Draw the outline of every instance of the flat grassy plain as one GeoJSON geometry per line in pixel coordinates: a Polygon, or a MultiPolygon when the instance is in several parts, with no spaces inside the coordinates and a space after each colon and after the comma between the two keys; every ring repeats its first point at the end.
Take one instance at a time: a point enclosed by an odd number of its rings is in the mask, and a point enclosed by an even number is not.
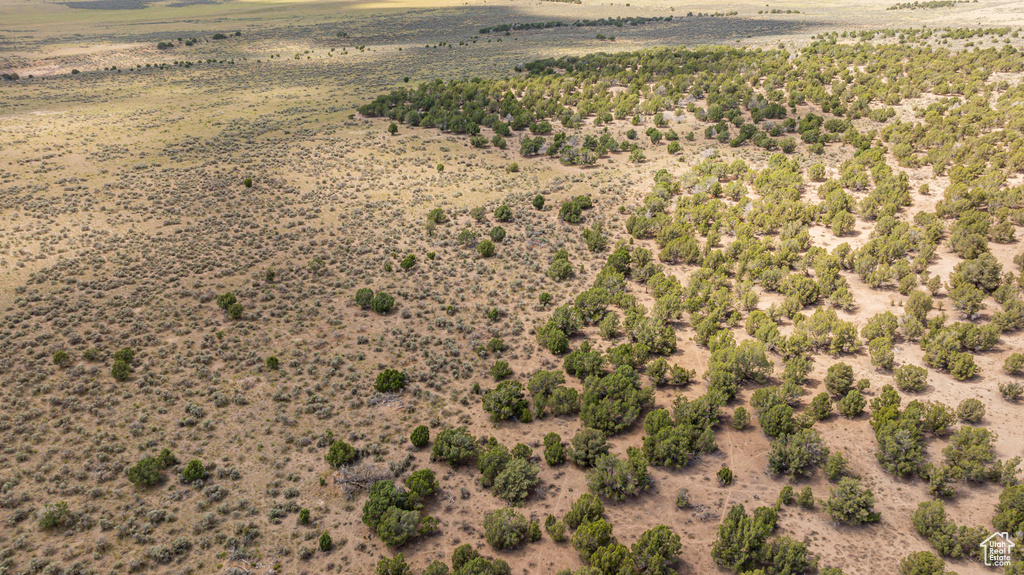
{"type": "MultiPolygon", "coordinates": [[[[574,195],[593,194],[591,221],[602,221],[610,241],[631,241],[620,206],[636,207],[650,191],[659,168],[678,177],[705,158],[715,142],[701,138],[706,123],[684,113],[670,127],[699,135],[674,155],[647,144],[644,164],[614,153],[583,169],[518,154],[518,134],[507,150],[472,148],[467,138],[403,124],[390,136],[386,120],[361,117],[354,110],[384,92],[437,79],[508,77],[519,64],[542,58],[682,45],[799,49],[818,33],[885,28],[1024,25],[1023,2],[982,1],[947,9],[886,11],[891,2],[726,3],[477,1],[152,3],[76,8],[57,2],[0,0],[0,72],[19,74],[0,85],[0,573],[372,573],[378,560],[396,554],[359,520],[366,494],[323,460],[332,437],[359,448],[364,469],[400,477],[425,466],[436,471],[441,490],[423,510],[439,519],[439,531],[400,549],[416,572],[465,543],[507,561],[515,573],[550,573],[583,566],[572,547],[546,536],[513,552],[497,552],[483,541],[483,516],[506,504],[480,485],[475,467],[451,469],[408,441],[412,428],[466,425],[474,435],[528,445],[541,457],[544,435],[554,430],[567,442],[583,426],[577,417],[548,417],[529,423],[491,423],[473,386],[493,387],[489,366],[503,358],[523,383],[538,369],[560,369],[562,360],[536,345],[535,333],[553,310],[589,287],[607,255],[589,252],[578,227],[558,220],[558,204],[574,195]],[[198,485],[181,484],[170,469],[161,484],[142,490],[129,483],[124,470],[167,447],[182,464],[199,458],[210,476],[198,485]],[[479,28],[509,23],[637,15],[675,16],[672,21],[611,30],[589,27],[479,34],[479,28]],[[486,235],[502,203],[515,213],[495,257],[483,259],[456,239],[464,228],[486,235]],[[366,286],[394,295],[398,305],[386,316],[359,308],[352,295],[366,286]],[[372,387],[379,370],[406,370],[410,384],[402,394],[381,396],[372,387]],[[543,274],[558,249],[568,250],[577,274],[559,283],[543,274]],[[137,351],[128,380],[111,378],[113,354],[128,345],[137,351]],[[39,518],[58,501],[69,505],[62,529],[42,530],[39,518]],[[228,290],[245,306],[241,320],[230,319],[215,303],[228,290]],[[440,206],[451,220],[428,231],[425,216],[440,206]],[[479,349],[496,336],[509,346],[499,355],[479,349]],[[734,11],[735,17],[685,17],[686,13],[734,11]],[[398,262],[411,252],[419,262],[405,272],[398,262]],[[334,539],[329,553],[317,548],[324,531],[334,539]],[[309,525],[297,524],[298,508],[312,511],[309,525]],[[536,193],[548,199],[543,211],[530,206],[536,193]],[[484,222],[469,215],[479,205],[488,209],[484,222]],[[551,307],[537,305],[542,291],[553,296],[551,307]],[[765,9],[798,10],[796,14],[757,14],[765,9]],[[70,354],[69,364],[54,365],[58,351],[70,354]]],[[[653,490],[605,509],[616,536],[627,545],[661,522],[682,537],[681,573],[719,573],[709,553],[719,524],[733,504],[772,505],[787,480],[766,473],[767,438],[755,427],[737,431],[723,422],[715,436],[719,450],[680,470],[652,466],[653,490]],[[714,474],[725,463],[736,473],[733,485],[720,488],[714,474]],[[678,489],[687,488],[696,508],[675,508],[678,489]]],[[[805,541],[822,562],[853,574],[894,573],[907,553],[933,549],[910,524],[916,504],[929,498],[926,482],[896,479],[879,466],[869,419],[832,417],[814,426],[874,492],[881,523],[862,527],[839,526],[820,508],[782,507],[778,533],[805,541]]],[[[1021,406],[1000,397],[1003,360],[1024,348],[1024,337],[1016,331],[976,358],[981,374],[965,383],[932,369],[922,398],[954,406],[976,396],[988,408],[982,425],[997,433],[996,456],[1005,459],[1022,454],[1021,406]]],[[[533,520],[562,515],[587,487],[583,470],[571,464],[553,467],[539,460],[540,482],[520,511],[533,520]]],[[[1000,487],[986,483],[965,487],[945,508],[957,524],[990,526],[1000,487]]],[[[845,271],[858,305],[840,317],[861,327],[876,313],[899,310],[907,296],[870,287],[845,271]]],[[[933,209],[949,179],[927,168],[907,169],[914,196],[902,219],[933,209]]],[[[679,348],[668,361],[703,374],[711,352],[693,342],[694,327],[679,321],[679,348]]],[[[821,224],[810,227],[811,243],[831,250],[844,240],[856,249],[868,241],[874,224],[859,218],[851,234],[839,239],[821,224]]],[[[853,148],[833,143],[820,158],[801,145],[795,155],[805,167],[821,161],[834,178],[853,148]]],[[[866,348],[844,360],[871,383],[870,400],[893,378],[873,368],[866,348]]],[[[754,147],[720,148],[724,159],[763,169],[770,155],[754,147]]],[[[670,408],[676,396],[697,397],[705,386],[700,380],[683,389],[657,388],[653,407],[670,408]]],[[[640,422],[609,441],[616,456],[643,442],[640,422]]],[[[804,403],[820,391],[832,358],[817,354],[804,403]]],[[[943,243],[928,271],[947,277],[961,259],[943,243]]],[[[826,499],[832,485],[818,472],[796,485],[826,499]]],[[[990,247],[1007,272],[1022,247],[1015,242],[990,247]]],[[[897,344],[899,361],[921,364],[922,349],[908,342],[897,344]]],[[[978,562],[960,558],[947,565],[960,574],[991,573],[978,562]]],[[[928,96],[895,107],[908,120],[928,96]]],[[[938,464],[945,438],[929,442],[928,460],[938,464]]],[[[617,120],[608,129],[620,141],[632,125],[617,120]]],[[[762,309],[783,299],[757,287],[762,309]]],[[[693,266],[666,266],[685,284],[693,266]]],[[[649,308],[655,301],[635,282],[630,289],[649,308]]],[[[749,401],[752,389],[744,389],[728,411],[749,401]]],[[[865,118],[856,122],[862,130],[883,127],[865,118]]],[[[1000,46],[1004,39],[983,38],[977,45],[1000,46]]],[[[773,354],[776,375],[785,362],[773,354]]]]}

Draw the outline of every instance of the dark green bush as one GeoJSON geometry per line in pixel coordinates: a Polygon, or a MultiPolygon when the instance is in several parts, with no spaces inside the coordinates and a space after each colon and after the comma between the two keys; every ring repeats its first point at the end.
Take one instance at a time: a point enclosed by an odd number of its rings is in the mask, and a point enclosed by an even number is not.
{"type": "Polygon", "coordinates": [[[514,505],[518,505],[525,501],[531,491],[539,481],[537,477],[539,470],[537,466],[524,459],[518,458],[512,458],[495,478],[493,486],[495,495],[514,505]]]}
{"type": "Polygon", "coordinates": [[[131,373],[131,368],[129,364],[122,360],[115,360],[111,369],[111,374],[114,379],[118,381],[123,381],[127,380],[131,373]]]}
{"type": "Polygon", "coordinates": [[[632,546],[632,560],[638,571],[653,575],[669,575],[677,572],[676,568],[682,548],[680,537],[668,527],[664,525],[659,525],[642,533],[640,537],[632,546]]]}
{"type": "Polygon", "coordinates": [[[868,489],[862,488],[859,480],[851,477],[845,477],[840,480],[837,486],[830,491],[830,497],[824,504],[823,508],[835,521],[846,524],[853,525],[878,522],[881,515],[873,510],[874,498],[872,492],[868,489]]]}
{"type": "Polygon", "coordinates": [[[716,474],[719,485],[724,487],[732,484],[734,475],[730,468],[723,465],[716,474]]]}
{"type": "Polygon", "coordinates": [[[237,303],[237,299],[235,295],[231,292],[227,292],[216,297],[216,302],[218,306],[226,311],[233,304],[237,303]]]}
{"type": "Polygon", "coordinates": [[[420,448],[425,447],[429,442],[430,435],[429,430],[425,425],[420,425],[413,430],[410,437],[412,443],[415,447],[420,448]]]}
{"type": "Polygon", "coordinates": [[[374,297],[374,291],[370,288],[360,288],[355,295],[355,302],[361,307],[365,309],[369,308],[374,297]]]}
{"type": "Polygon", "coordinates": [[[544,439],[545,450],[544,451],[544,458],[548,465],[553,466],[561,465],[566,460],[566,453],[560,436],[554,432],[549,432],[544,439]]]}
{"type": "Polygon", "coordinates": [[[65,368],[69,367],[72,363],[71,357],[65,350],[60,350],[55,352],[52,358],[53,363],[61,368],[65,368]]]}
{"type": "Polygon", "coordinates": [[[607,455],[609,451],[606,435],[599,430],[591,428],[585,427],[575,434],[571,442],[572,447],[569,457],[572,462],[581,467],[590,467],[594,465],[599,457],[607,455]]]}
{"type": "Polygon", "coordinates": [[[495,247],[494,243],[490,240],[485,239],[477,244],[476,248],[478,252],[482,257],[487,258],[492,257],[495,252],[495,247]]]}
{"type": "Polygon", "coordinates": [[[529,521],[521,514],[510,508],[503,508],[491,512],[485,515],[484,522],[485,539],[493,547],[500,550],[509,550],[518,547],[526,539],[529,526],[529,521]]]}
{"type": "Polygon", "coordinates": [[[903,391],[914,392],[920,392],[927,386],[927,369],[909,364],[897,368],[894,373],[895,382],[898,388],[903,391]]]}
{"type": "Polygon", "coordinates": [[[902,560],[899,565],[899,571],[900,575],[947,575],[951,572],[946,571],[944,561],[937,557],[931,552],[923,551],[912,553],[902,560]]]}
{"type": "Polygon", "coordinates": [[[206,478],[207,474],[204,466],[201,461],[194,459],[188,462],[182,472],[182,478],[185,483],[192,483],[206,478]]]}
{"type": "Polygon", "coordinates": [[[498,384],[496,388],[485,393],[483,400],[483,407],[490,415],[491,421],[495,423],[505,420],[512,419],[526,420],[529,415],[528,402],[525,398],[522,384],[512,380],[507,380],[498,384]]]}
{"type": "Polygon", "coordinates": [[[162,470],[164,466],[157,457],[148,457],[141,460],[135,465],[127,469],[126,473],[129,481],[137,486],[146,487],[154,485],[162,479],[162,470]]]}
{"type": "Polygon", "coordinates": [[[801,429],[791,434],[783,435],[773,441],[769,447],[768,456],[768,469],[771,474],[786,474],[793,480],[810,475],[814,466],[821,466],[825,464],[829,454],[829,450],[816,430],[808,429],[801,429]]]}
{"type": "Polygon", "coordinates": [[[453,468],[467,463],[474,458],[477,450],[476,439],[464,426],[457,428],[447,428],[438,433],[433,445],[431,456],[431,461],[443,460],[448,462],[453,468]]]}
{"type": "Polygon", "coordinates": [[[393,393],[405,389],[407,376],[403,371],[392,369],[386,369],[378,374],[374,386],[376,390],[381,393],[393,393]]]}
{"type": "Polygon", "coordinates": [[[327,532],[323,532],[319,538],[318,543],[319,547],[322,552],[329,552],[333,547],[333,541],[331,537],[327,532]]]}
{"type": "Polygon", "coordinates": [[[957,408],[957,416],[962,422],[969,423],[978,423],[984,418],[986,410],[984,404],[979,400],[975,398],[969,398],[962,401],[957,408]]]}
{"type": "Polygon", "coordinates": [[[571,539],[571,543],[573,547],[579,554],[581,560],[588,563],[592,555],[599,549],[616,541],[611,535],[612,529],[611,525],[603,519],[596,520],[582,524],[575,531],[571,539]]]}
{"type": "Polygon", "coordinates": [[[513,371],[506,360],[497,360],[490,370],[490,374],[495,381],[501,381],[513,375],[513,371]]]}
{"type": "Polygon", "coordinates": [[[41,529],[46,530],[62,529],[68,527],[74,522],[74,518],[66,502],[60,502],[53,504],[47,504],[40,516],[39,521],[39,525],[41,529]]]}
{"type": "Polygon", "coordinates": [[[627,448],[628,456],[626,462],[613,455],[604,455],[599,457],[592,468],[586,473],[587,485],[591,492],[617,501],[621,501],[628,497],[636,496],[648,489],[651,483],[647,458],[639,448],[627,448]]]}
{"type": "Polygon", "coordinates": [[[347,465],[355,461],[357,455],[355,448],[343,440],[340,439],[333,442],[324,458],[329,465],[336,467],[347,465]]]}
{"type": "Polygon", "coordinates": [[[846,396],[853,386],[853,371],[852,367],[844,363],[837,363],[829,367],[824,381],[826,388],[833,396],[842,397],[846,396]]]}
{"type": "Polygon", "coordinates": [[[575,530],[584,524],[599,520],[604,512],[604,506],[598,497],[589,493],[583,493],[572,504],[569,511],[564,518],[564,522],[570,529],[575,530]]]}
{"type": "Polygon", "coordinates": [[[377,292],[372,298],[370,302],[371,309],[380,314],[387,314],[394,307],[395,300],[392,296],[384,292],[377,292]]]}
{"type": "MultiPolygon", "coordinates": [[[[412,570],[406,562],[403,554],[400,553],[392,558],[384,558],[378,561],[376,566],[375,575],[412,575],[412,570]]],[[[396,126],[393,122],[390,126],[396,126]]]]}

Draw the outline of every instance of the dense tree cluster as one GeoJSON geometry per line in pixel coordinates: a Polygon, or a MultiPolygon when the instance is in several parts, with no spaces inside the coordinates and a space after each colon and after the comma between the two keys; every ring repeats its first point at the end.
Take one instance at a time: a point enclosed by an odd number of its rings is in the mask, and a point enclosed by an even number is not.
{"type": "Polygon", "coordinates": [[[806,544],[787,537],[772,537],[778,522],[777,511],[768,507],[759,507],[754,510],[753,516],[748,515],[743,505],[733,505],[718,529],[717,537],[712,547],[712,557],[718,566],[738,574],[759,571],[778,573],[799,573],[807,571],[816,565],[816,559],[808,550],[806,544]]]}
{"type": "Polygon", "coordinates": [[[714,429],[720,422],[720,405],[712,395],[705,394],[692,401],[680,396],[676,401],[672,415],[668,410],[662,409],[651,411],[646,417],[644,423],[645,436],[643,440],[643,450],[651,464],[662,466],[684,467],[699,455],[714,452],[717,448],[714,439],[714,429]]]}
{"type": "MultiPolygon", "coordinates": [[[[536,325],[537,344],[561,358],[563,371],[537,371],[525,388],[502,371],[482,402],[494,421],[578,414],[584,426],[566,445],[554,432],[544,438],[544,458],[550,466],[568,460],[585,469],[589,491],[560,522],[553,515],[544,525],[554,540],[569,537],[590,573],[658,572],[664,556],[617,543],[597,496],[620,502],[651,487],[648,465],[680,468],[717,449],[715,433],[725,407],[746,395],[761,431],[768,437],[767,471],[797,481],[820,467],[833,486],[821,509],[839,523],[857,525],[880,521],[872,493],[852,474],[847,457],[826,447],[814,423],[834,416],[858,418],[869,403],[879,465],[899,478],[922,478],[932,496],[949,499],[960,482],[997,482],[1005,487],[995,527],[1019,530],[1018,459],[997,460],[994,432],[969,425],[984,421],[985,404],[968,398],[954,409],[938,401],[903,401],[898,392],[922,393],[941,371],[965,381],[980,371],[974,356],[997,349],[1003,334],[1024,329],[1023,275],[1003,269],[988,244],[1014,242],[1016,226],[1024,225],[1024,192],[1010,183],[1024,170],[1024,142],[1014,104],[1024,97],[1024,88],[989,79],[995,74],[1024,72],[1024,57],[1008,43],[959,52],[929,45],[928,38],[967,39],[1006,32],[923,30],[854,33],[859,42],[841,42],[839,34],[823,34],[799,51],[677,48],[549,59],[528,63],[508,79],[439,81],[392,92],[359,109],[362,114],[471,136],[484,147],[492,130],[497,138],[518,138],[522,156],[548,156],[569,165],[587,165],[606,154],[625,150],[636,163],[663,146],[670,155],[702,133],[676,134],[671,122],[687,113],[702,123],[703,138],[732,147],[757,147],[773,153],[758,167],[710,153],[680,177],[659,169],[649,194],[620,208],[630,239],[615,243],[614,230],[586,211],[603,197],[562,196],[556,218],[571,225],[586,221],[578,246],[561,247],[549,258],[545,281],[569,282],[577,275],[595,278],[536,325]],[[671,362],[683,321],[710,356],[702,378],[708,389],[694,399],[678,398],[670,409],[651,409],[656,386],[689,384],[697,375],[671,362]],[[850,284],[856,277],[871,289],[892,290],[892,307],[859,326],[846,314],[858,308],[850,284]],[[950,180],[932,210],[910,210],[914,170],[924,167],[950,180]],[[642,448],[629,447],[625,459],[610,453],[608,438],[629,429],[646,413],[642,448]],[[866,378],[858,381],[849,357],[862,351],[890,383],[874,394],[866,378]],[[584,122],[599,127],[620,120],[633,124],[621,143],[606,132],[582,133],[584,122]],[[959,258],[946,278],[928,272],[943,246],[959,258]],[[828,250],[811,244],[814,225],[839,238],[859,236],[828,250]],[[937,97],[897,120],[896,106],[926,93],[937,97]],[[929,437],[949,438],[940,462],[925,457],[929,437]],[[811,398],[804,389],[811,373],[824,371],[824,391],[811,398]],[[851,152],[839,165],[814,157],[842,146],[851,152]],[[921,345],[923,365],[908,364],[900,347],[921,345]],[[595,271],[586,258],[608,254],[595,271]],[[639,286],[645,292],[643,305],[629,291],[639,286]]],[[[722,524],[712,552],[717,565],[735,572],[796,573],[814,571],[817,561],[802,542],[775,536],[776,510],[759,507],[752,517],[736,505],[722,524]]],[[[536,466],[494,440],[478,450],[468,434],[444,430],[435,442],[433,456],[457,464],[476,457],[482,484],[513,504],[523,501],[536,481],[536,466]]],[[[913,526],[944,558],[976,555],[979,530],[955,525],[937,501],[920,504],[913,526]]],[[[505,510],[494,547],[513,548],[529,538],[530,521],[505,510]]],[[[944,563],[933,553],[917,553],[901,562],[901,573],[942,573],[944,563]]],[[[779,501],[815,507],[811,489],[789,490],[779,501]]],[[[1024,374],[1024,355],[1011,353],[1002,367],[1008,376],[1024,374]]],[[[731,424],[740,430],[751,423],[747,406],[734,407],[731,424]]],[[[1009,401],[1024,396],[1020,383],[1008,380],[998,388],[1009,401]]],[[[673,550],[670,531],[644,534],[673,550]]],[[[732,482],[732,471],[722,466],[720,485],[732,482]]],[[[493,216],[512,218],[503,204],[493,216]]],[[[544,291],[539,310],[553,299],[544,291]]]]}
{"type": "Polygon", "coordinates": [[[433,533],[437,526],[437,520],[432,517],[421,515],[422,499],[432,494],[436,488],[431,473],[410,476],[410,481],[406,484],[414,488],[409,490],[397,487],[393,480],[381,480],[370,486],[368,498],[362,509],[362,521],[380,536],[381,540],[391,546],[398,547],[415,538],[433,533]]]}
{"type": "Polygon", "coordinates": [[[514,505],[524,502],[538,482],[539,467],[529,461],[532,451],[525,445],[510,450],[492,437],[485,447],[481,449],[477,459],[477,466],[482,475],[481,485],[492,489],[496,496],[514,505]]]}

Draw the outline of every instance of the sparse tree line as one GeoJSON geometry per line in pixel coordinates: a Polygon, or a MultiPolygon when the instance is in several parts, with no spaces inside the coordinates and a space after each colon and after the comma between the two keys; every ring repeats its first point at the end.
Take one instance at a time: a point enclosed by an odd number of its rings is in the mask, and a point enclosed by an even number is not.
{"type": "Polygon", "coordinates": [[[479,34],[488,34],[494,32],[503,32],[523,30],[539,30],[562,27],[587,27],[610,26],[618,27],[643,25],[652,22],[671,22],[673,17],[647,17],[636,16],[632,17],[624,17],[576,20],[571,22],[561,21],[552,21],[528,23],[520,23],[506,24],[483,28],[479,29],[479,34]]]}

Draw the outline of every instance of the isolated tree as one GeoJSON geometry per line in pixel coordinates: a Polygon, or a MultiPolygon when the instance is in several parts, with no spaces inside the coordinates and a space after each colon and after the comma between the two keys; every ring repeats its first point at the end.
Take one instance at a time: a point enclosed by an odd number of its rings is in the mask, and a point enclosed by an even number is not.
{"type": "Polygon", "coordinates": [[[566,456],[566,451],[560,436],[554,432],[549,432],[544,438],[544,457],[547,464],[551,466],[556,466],[564,463],[566,456]]]}
{"type": "Polygon", "coordinates": [[[373,290],[369,288],[360,288],[355,295],[355,300],[358,305],[363,308],[366,309],[370,307],[374,296],[373,290]]]}
{"type": "Polygon", "coordinates": [[[442,208],[434,208],[429,212],[427,216],[427,220],[429,223],[438,224],[444,223],[448,221],[448,217],[442,208]]]}
{"type": "Polygon", "coordinates": [[[894,375],[895,382],[898,388],[903,391],[916,392],[922,391],[927,386],[927,370],[921,367],[908,364],[900,367],[895,370],[894,375]]]}
{"type": "Polygon", "coordinates": [[[680,537],[668,527],[664,525],[659,525],[644,532],[632,547],[632,557],[636,570],[640,573],[655,575],[669,575],[676,572],[676,568],[682,548],[680,537]]]}
{"type": "Polygon", "coordinates": [[[603,519],[597,519],[597,520],[585,523],[576,529],[571,539],[571,543],[573,547],[578,553],[582,561],[589,562],[591,557],[599,548],[604,547],[616,541],[612,535],[612,526],[603,519]]]}
{"type": "Polygon", "coordinates": [[[227,292],[216,297],[216,301],[217,305],[224,310],[228,310],[229,307],[237,302],[236,296],[231,292],[227,292]]]}
{"type": "Polygon", "coordinates": [[[55,352],[52,359],[54,364],[62,368],[66,368],[70,366],[72,362],[70,355],[64,350],[60,350],[55,352]]]}
{"type": "Polygon", "coordinates": [[[853,371],[852,367],[844,363],[837,363],[829,367],[824,381],[826,388],[834,396],[844,397],[853,388],[853,371]]]}
{"type": "Polygon", "coordinates": [[[869,352],[872,364],[877,367],[886,371],[892,371],[895,358],[892,340],[886,337],[879,337],[869,341],[869,352]]]}
{"type": "Polygon", "coordinates": [[[807,411],[808,414],[816,421],[820,421],[827,418],[831,414],[833,407],[833,403],[831,398],[827,392],[823,392],[814,397],[807,411]]]}
{"type": "Polygon", "coordinates": [[[411,442],[415,447],[420,448],[425,447],[429,442],[430,435],[429,430],[425,425],[420,425],[415,428],[411,434],[410,438],[411,442]]]}
{"type": "Polygon", "coordinates": [[[990,478],[1000,470],[992,467],[995,460],[994,445],[995,435],[987,429],[979,427],[963,426],[954,433],[950,440],[950,444],[943,451],[944,465],[961,477],[971,481],[980,482],[990,478]]]}
{"type": "Polygon", "coordinates": [[[384,292],[377,292],[370,302],[371,309],[380,314],[387,314],[393,308],[395,301],[394,297],[384,292]]]}
{"type": "Polygon", "coordinates": [[[564,522],[570,529],[575,530],[582,525],[599,520],[602,516],[604,512],[604,505],[597,496],[590,493],[583,493],[571,504],[570,509],[566,514],[564,518],[564,522]]]}
{"type": "Polygon", "coordinates": [[[113,353],[113,359],[116,361],[122,361],[131,364],[136,354],[135,350],[131,347],[125,347],[113,353]]]}
{"type": "Polygon", "coordinates": [[[431,461],[443,460],[448,462],[453,468],[467,463],[472,460],[477,451],[476,438],[464,427],[457,428],[447,428],[438,433],[433,445],[431,455],[431,461]]]}
{"type": "Polygon", "coordinates": [[[54,504],[47,504],[40,516],[39,521],[40,528],[44,530],[50,530],[67,528],[75,521],[67,503],[62,501],[54,504]]]}
{"type": "Polygon", "coordinates": [[[849,462],[839,451],[830,453],[823,467],[824,474],[829,481],[834,483],[838,481],[849,474],[849,462]]]}
{"type": "Polygon", "coordinates": [[[374,388],[381,393],[392,393],[402,391],[406,386],[406,374],[401,371],[393,369],[386,369],[379,373],[374,384],[374,388]]]}
{"type": "Polygon", "coordinates": [[[590,467],[594,465],[599,457],[608,454],[609,448],[606,436],[602,431],[592,428],[584,427],[575,434],[571,442],[572,448],[570,452],[570,460],[577,465],[583,467],[590,467]]]}
{"type": "Polygon", "coordinates": [[[436,493],[439,487],[434,472],[427,468],[416,470],[407,477],[404,483],[410,494],[415,499],[420,501],[436,493]]]}
{"type": "Polygon", "coordinates": [[[478,252],[481,256],[485,258],[489,258],[493,256],[495,252],[495,247],[494,243],[490,240],[485,239],[477,244],[476,248],[478,252]]]}
{"type": "Polygon", "coordinates": [[[319,538],[318,543],[319,547],[322,552],[329,552],[333,547],[333,541],[331,537],[327,532],[323,532],[319,538]]]}
{"type": "Polygon", "coordinates": [[[825,502],[823,508],[835,521],[846,524],[853,525],[878,522],[881,516],[873,510],[874,498],[872,492],[868,489],[861,487],[860,480],[850,477],[845,477],[839,481],[838,485],[831,490],[829,499],[825,502]]]}
{"type": "Polygon", "coordinates": [[[120,359],[114,361],[111,370],[111,374],[114,379],[118,381],[123,381],[127,380],[131,373],[131,366],[126,362],[120,359]]]}
{"type": "Polygon", "coordinates": [[[1024,374],[1024,353],[1011,353],[1004,362],[1003,367],[1004,372],[1009,375],[1019,375],[1024,374]]]}
{"type": "Polygon", "coordinates": [[[793,480],[809,475],[813,471],[813,467],[824,465],[829,454],[829,449],[824,443],[819,433],[812,429],[801,429],[791,434],[784,435],[774,440],[769,447],[768,456],[768,471],[773,474],[786,474],[793,480]]]}
{"type": "Polygon", "coordinates": [[[501,550],[507,550],[516,548],[526,539],[529,526],[529,522],[522,514],[511,508],[503,508],[491,512],[485,515],[484,522],[485,539],[493,548],[501,550]]]}
{"type": "Polygon", "coordinates": [[[531,491],[539,481],[537,476],[539,472],[539,468],[525,459],[517,458],[512,458],[495,478],[493,487],[495,495],[513,505],[518,505],[525,501],[531,491]]]}
{"type": "Polygon", "coordinates": [[[496,388],[486,393],[483,398],[483,409],[491,414],[491,421],[495,423],[512,418],[523,420],[527,418],[529,413],[528,402],[525,398],[522,384],[512,380],[507,380],[498,384],[496,388]]]}
{"type": "Polygon", "coordinates": [[[153,457],[148,457],[141,460],[135,465],[127,469],[126,473],[129,481],[135,485],[141,487],[147,487],[157,484],[161,479],[163,466],[157,458],[153,457]]]}
{"type": "Polygon", "coordinates": [[[966,423],[978,423],[984,418],[986,410],[984,404],[979,400],[975,398],[969,398],[962,401],[957,408],[957,415],[960,420],[966,423]]]}
{"type": "Polygon", "coordinates": [[[182,477],[185,483],[192,483],[206,478],[206,473],[205,468],[201,461],[193,459],[186,466],[182,472],[182,477]]]}
{"type": "Polygon", "coordinates": [[[350,464],[356,459],[356,452],[353,446],[340,439],[333,442],[325,456],[325,461],[333,467],[337,467],[350,464]]]}
{"type": "Polygon", "coordinates": [[[951,572],[946,571],[944,561],[939,558],[932,553],[927,551],[921,551],[912,553],[900,561],[899,568],[900,575],[947,575],[951,572]]]}

